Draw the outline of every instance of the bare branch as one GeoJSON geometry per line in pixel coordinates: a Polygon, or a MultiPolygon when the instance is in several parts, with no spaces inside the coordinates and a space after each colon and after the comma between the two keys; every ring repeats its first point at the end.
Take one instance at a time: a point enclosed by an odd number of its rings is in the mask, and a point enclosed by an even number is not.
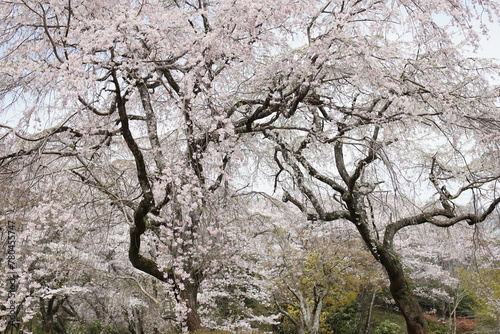
{"type": "Polygon", "coordinates": [[[106,112],[101,112],[99,111],[84,99],[80,96],[78,96],[78,100],[88,109],[97,115],[102,116],[106,116],[110,115],[114,113],[116,109],[116,101],[113,101],[111,105],[109,110],[106,112]]]}
{"type": "Polygon", "coordinates": [[[366,166],[375,160],[377,156],[377,150],[376,143],[380,129],[379,126],[375,126],[375,128],[370,142],[367,156],[363,160],[359,161],[353,174],[350,178],[348,185],[349,189],[353,189],[355,184],[358,180],[366,166]]]}
{"type": "Polygon", "coordinates": [[[291,167],[294,172],[294,176],[297,180],[297,184],[300,190],[308,199],[318,215],[308,213],[306,208],[301,203],[286,192],[283,198],[283,201],[290,201],[302,211],[307,214],[309,220],[318,220],[331,221],[339,219],[349,219],[350,215],[348,211],[341,210],[339,211],[326,212],[315,194],[304,184],[304,176],[298,165],[290,159],[283,143],[279,142],[281,148],[281,152],[287,164],[291,167]]]}
{"type": "Polygon", "coordinates": [[[64,63],[64,61],[59,55],[57,50],[57,46],[50,33],[48,27],[47,21],[46,12],[42,4],[40,4],[40,7],[42,11],[42,15],[41,16],[43,21],[43,25],[45,33],[47,36],[52,47],[54,54],[60,63],[64,63]]]}
{"type": "Polygon", "coordinates": [[[435,176],[436,170],[436,166],[440,167],[438,163],[437,162],[436,157],[433,157],[432,160],[431,170],[429,175],[429,179],[439,194],[440,196],[440,201],[444,209],[450,212],[454,211],[453,210],[453,206],[450,204],[449,200],[451,196],[448,191],[447,191],[445,186],[440,186],[437,179],[436,174],[435,176]]]}
{"type": "Polygon", "coordinates": [[[427,223],[440,227],[449,227],[461,222],[464,221],[470,225],[474,225],[484,221],[494,210],[500,202],[500,196],[493,201],[483,213],[479,215],[473,214],[464,214],[456,216],[452,214],[449,210],[443,209],[436,209],[436,210],[409,217],[404,218],[388,225],[387,225],[384,236],[384,245],[392,248],[392,244],[395,234],[401,229],[409,226],[427,223]]]}
{"type": "Polygon", "coordinates": [[[345,166],[343,150],[343,145],[344,145],[341,141],[337,141],[334,145],[334,149],[335,163],[338,171],[342,179],[345,183],[347,185],[349,185],[350,181],[350,177],[345,166]]]}

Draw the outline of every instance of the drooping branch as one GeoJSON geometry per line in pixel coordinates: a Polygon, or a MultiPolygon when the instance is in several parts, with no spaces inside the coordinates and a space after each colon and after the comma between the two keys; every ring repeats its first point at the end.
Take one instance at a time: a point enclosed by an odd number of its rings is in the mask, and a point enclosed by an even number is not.
{"type": "MultiPolygon", "coordinates": [[[[282,201],[285,203],[290,202],[296,206],[300,211],[306,214],[308,214],[307,209],[304,205],[289,193],[286,191],[284,191],[284,196],[283,194],[282,201]]],[[[317,220],[317,215],[313,215],[309,218],[316,218],[317,220]]]]}
{"type": "MultiPolygon", "coordinates": [[[[272,124],[279,119],[279,115],[288,118],[292,117],[296,112],[300,104],[306,102],[306,99],[311,89],[309,84],[303,82],[293,87],[290,92],[285,92],[285,87],[275,88],[271,88],[265,100],[258,99],[252,100],[240,100],[228,111],[228,115],[232,115],[237,108],[244,106],[255,107],[252,113],[234,123],[236,133],[246,133],[254,131],[264,131],[272,124]],[[274,114],[275,116],[267,122],[256,129],[255,122],[264,119],[274,114]],[[281,92],[280,98],[274,97],[275,90],[281,92]]],[[[318,104],[318,100],[314,99],[308,102],[314,105],[318,104]]]]}
{"type": "Polygon", "coordinates": [[[85,164],[83,162],[81,158],[77,158],[83,165],[86,170],[90,173],[91,177],[84,175],[76,170],[75,168],[70,171],[79,178],[82,183],[97,189],[104,194],[110,199],[113,204],[119,204],[120,206],[124,206],[134,210],[138,207],[130,200],[126,200],[121,198],[117,195],[111,191],[104,185],[102,183],[94,174],[90,172],[90,168],[85,164]]]}
{"type": "MultiPolygon", "coordinates": [[[[273,114],[277,113],[281,108],[281,104],[271,102],[272,96],[273,94],[269,93],[265,100],[258,99],[252,100],[241,100],[234,104],[232,108],[226,112],[229,116],[233,114],[239,107],[247,106],[251,107],[255,107],[255,109],[250,115],[238,120],[234,124],[236,134],[237,133],[246,133],[254,131],[255,123],[256,121],[264,119],[273,114]]],[[[277,119],[273,118],[268,124],[269,125],[277,119]]]]}
{"type": "Polygon", "coordinates": [[[474,225],[483,222],[495,209],[500,203],[500,196],[490,203],[488,207],[483,213],[479,215],[475,214],[467,214],[459,215],[455,217],[442,221],[436,221],[430,222],[433,224],[440,227],[448,227],[453,225],[462,221],[466,221],[470,225],[474,225]]]}
{"type": "MultiPolygon", "coordinates": [[[[30,136],[20,134],[13,128],[6,125],[0,124],[0,128],[4,128],[10,130],[0,139],[3,139],[11,133],[15,136],[23,141],[33,143],[30,148],[22,148],[15,152],[0,156],[0,165],[4,165],[9,162],[21,157],[25,157],[34,155],[43,156],[53,155],[69,157],[70,156],[79,156],[80,152],[72,145],[68,151],[62,148],[53,147],[55,142],[56,141],[50,140],[55,138],[55,135],[65,133],[70,134],[75,141],[80,140],[84,136],[82,132],[64,124],[74,115],[72,115],[60,125],[54,127],[34,135],[30,136]]],[[[112,137],[119,134],[120,130],[111,131],[99,129],[89,133],[86,135],[95,136],[102,136],[103,138],[95,145],[89,148],[95,152],[97,152],[104,145],[109,145],[112,137]]]]}
{"type": "Polygon", "coordinates": [[[278,302],[275,297],[275,304],[280,312],[281,313],[287,317],[294,325],[297,328],[301,327],[300,326],[299,322],[287,311],[280,305],[283,303],[278,302]]]}
{"type": "Polygon", "coordinates": [[[163,69],[162,72],[171,88],[178,94],[180,94],[180,88],[179,86],[173,77],[169,69],[163,69]]]}
{"type": "Polygon", "coordinates": [[[157,305],[158,305],[162,304],[156,298],[146,291],[142,284],[140,283],[138,279],[132,276],[113,276],[109,275],[110,278],[113,279],[117,278],[125,280],[130,280],[136,283],[136,284],[145,296],[146,296],[151,300],[157,305]]]}
{"type": "Polygon", "coordinates": [[[298,200],[285,191],[284,196],[283,194],[282,201],[285,203],[290,202],[296,206],[302,212],[307,215],[307,220],[314,221],[316,220],[331,221],[342,219],[350,220],[350,213],[346,210],[330,211],[328,212],[323,210],[322,214],[316,213],[312,213],[298,200]]]}
{"type": "Polygon", "coordinates": [[[490,177],[480,178],[470,182],[470,183],[458,189],[454,194],[450,194],[449,199],[452,200],[456,199],[466,191],[476,189],[485,184],[498,180],[500,180],[500,175],[496,175],[490,177]]]}
{"type": "MultiPolygon", "coordinates": [[[[0,128],[4,128],[9,130],[11,132],[17,137],[25,141],[31,142],[35,142],[45,140],[51,136],[59,133],[68,132],[72,134],[76,137],[81,137],[84,135],[79,131],[77,130],[65,125],[75,114],[73,114],[65,120],[62,124],[46,130],[31,137],[26,136],[21,134],[11,127],[0,123],[0,128]]],[[[92,135],[99,135],[106,134],[102,131],[97,131],[90,134],[92,135]]]]}
{"type": "Polygon", "coordinates": [[[320,181],[328,185],[334,190],[338,192],[342,195],[346,192],[346,189],[340,185],[334,180],[326,175],[322,174],[316,169],[300,154],[294,154],[295,157],[308,172],[311,176],[320,181]]]}
{"type": "Polygon", "coordinates": [[[355,182],[357,182],[366,166],[375,160],[377,156],[377,140],[380,128],[376,125],[369,145],[368,153],[365,158],[359,161],[353,174],[349,179],[348,188],[353,190],[355,182]]]}
{"type": "Polygon", "coordinates": [[[60,63],[64,63],[64,61],[59,54],[57,48],[57,46],[49,30],[47,20],[47,14],[45,9],[42,4],[39,4],[40,7],[42,12],[41,16],[43,24],[44,31],[47,36],[52,47],[52,50],[55,56],[60,63]]]}
{"type": "Polygon", "coordinates": [[[444,186],[440,186],[437,179],[436,175],[436,171],[437,167],[440,167],[438,163],[437,162],[436,157],[433,157],[432,160],[431,170],[429,175],[429,179],[439,194],[441,204],[445,210],[451,212],[453,211],[453,207],[449,200],[451,196],[444,186]]]}
{"type": "Polygon", "coordinates": [[[290,158],[287,151],[282,150],[282,155],[287,163],[293,170],[295,179],[297,180],[297,184],[300,190],[309,200],[318,214],[320,218],[324,216],[324,210],[320,202],[316,196],[305,184],[304,180],[304,176],[298,165],[293,162],[290,158]]]}
{"type": "Polygon", "coordinates": [[[230,160],[230,156],[227,154],[223,156],[222,162],[221,171],[217,177],[215,181],[208,189],[211,192],[213,192],[219,188],[222,182],[224,175],[226,169],[230,160]]]}
{"type": "Polygon", "coordinates": [[[388,249],[392,249],[392,244],[395,234],[402,228],[414,225],[418,225],[423,224],[429,222],[435,217],[442,216],[449,214],[449,212],[445,210],[441,209],[419,214],[414,216],[408,217],[403,218],[395,222],[388,224],[385,229],[384,240],[384,246],[388,248],[388,249]]]}

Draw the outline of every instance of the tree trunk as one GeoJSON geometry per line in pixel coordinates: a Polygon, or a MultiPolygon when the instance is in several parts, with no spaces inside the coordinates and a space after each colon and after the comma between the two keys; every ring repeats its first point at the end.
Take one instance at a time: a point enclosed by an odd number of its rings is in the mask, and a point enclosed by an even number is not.
{"type": "Polygon", "coordinates": [[[40,300],[40,306],[42,321],[42,330],[47,333],[52,334],[54,329],[54,322],[52,308],[54,301],[56,297],[52,296],[45,305],[45,300],[42,298],[38,299],[40,300]]]}
{"type": "Polygon", "coordinates": [[[366,323],[368,322],[369,300],[368,289],[371,287],[363,285],[360,290],[356,298],[356,302],[357,310],[355,320],[356,325],[353,334],[366,334],[366,323]]]}
{"type": "Polygon", "coordinates": [[[390,291],[399,309],[406,321],[408,334],[427,334],[423,314],[418,301],[414,295],[405,276],[401,262],[395,254],[383,247],[379,247],[378,250],[380,257],[380,261],[387,273],[390,281],[390,291]]]}
{"type": "Polygon", "coordinates": [[[297,333],[300,334],[305,334],[306,332],[304,327],[304,323],[302,322],[301,322],[299,327],[297,329],[297,333]]]}
{"type": "Polygon", "coordinates": [[[390,282],[390,291],[393,298],[400,311],[404,317],[406,322],[408,334],[427,334],[423,314],[418,301],[414,295],[405,276],[402,263],[398,256],[392,249],[394,233],[386,233],[383,244],[373,237],[377,233],[370,228],[368,222],[367,215],[363,208],[353,204],[350,204],[354,207],[352,216],[355,217],[354,222],[358,222],[356,226],[365,243],[374,257],[379,262],[380,262],[386,271],[390,282]]]}
{"type": "Polygon", "coordinates": [[[314,308],[313,320],[312,327],[310,331],[310,334],[318,334],[319,330],[320,320],[321,313],[322,311],[323,301],[321,298],[317,303],[314,308]]]}
{"type": "MultiPolygon", "coordinates": [[[[146,230],[145,218],[151,208],[150,204],[147,200],[143,199],[140,203],[134,214],[134,221],[135,225],[130,228],[129,260],[134,267],[154,277],[163,282],[167,282],[168,279],[176,280],[173,270],[166,274],[160,270],[156,262],[140,254],[141,240],[141,236],[146,230]]],[[[177,302],[184,303],[188,308],[188,312],[186,316],[186,324],[189,331],[193,332],[202,328],[201,321],[197,311],[197,299],[198,289],[204,275],[199,271],[191,273],[191,280],[182,280],[183,289],[180,289],[179,286],[175,286],[174,289],[176,296],[177,302]]]]}
{"type": "Polygon", "coordinates": [[[191,332],[194,332],[203,328],[201,324],[201,320],[200,319],[197,311],[195,307],[191,307],[192,303],[190,301],[188,304],[188,308],[189,308],[186,321],[188,330],[191,332]]]}
{"type": "Polygon", "coordinates": [[[197,283],[184,282],[184,290],[180,290],[179,297],[181,302],[185,303],[188,309],[186,317],[186,325],[189,332],[194,332],[203,328],[197,309],[198,309],[197,301],[198,287],[197,283]]]}

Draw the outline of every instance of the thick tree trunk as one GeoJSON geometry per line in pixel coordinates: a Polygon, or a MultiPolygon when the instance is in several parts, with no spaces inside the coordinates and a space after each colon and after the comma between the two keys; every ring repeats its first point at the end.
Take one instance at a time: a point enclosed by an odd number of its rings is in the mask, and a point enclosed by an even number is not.
{"type": "Polygon", "coordinates": [[[198,316],[196,301],[190,296],[186,296],[183,294],[181,294],[181,297],[185,303],[188,308],[188,312],[186,316],[186,324],[189,332],[194,332],[203,328],[199,315],[198,316]]]}
{"type": "Polygon", "coordinates": [[[64,318],[60,315],[57,319],[56,314],[58,313],[59,309],[66,300],[65,296],[57,300],[57,296],[52,296],[45,304],[45,300],[42,298],[40,298],[40,308],[42,320],[42,330],[45,332],[50,334],[55,333],[65,333],[66,331],[64,327],[64,318]]]}
{"type": "Polygon", "coordinates": [[[180,301],[184,303],[188,308],[186,319],[186,325],[189,332],[194,332],[203,328],[198,312],[197,297],[198,291],[198,287],[199,283],[184,282],[184,290],[181,290],[179,294],[180,301]]]}
{"type": "Polygon", "coordinates": [[[52,310],[52,306],[54,302],[56,296],[52,296],[47,302],[47,304],[45,304],[45,300],[42,298],[40,298],[40,307],[42,320],[42,330],[45,332],[50,334],[53,333],[54,327],[54,322],[52,310]]]}
{"type": "Polygon", "coordinates": [[[418,301],[414,295],[405,276],[401,262],[393,252],[379,246],[380,263],[384,266],[390,281],[390,291],[399,309],[406,321],[408,334],[427,334],[424,321],[423,314],[418,301]]]}
{"type": "Polygon", "coordinates": [[[357,207],[353,212],[352,216],[356,218],[353,220],[358,222],[357,227],[365,243],[374,257],[380,262],[387,272],[390,283],[390,291],[393,298],[400,311],[404,317],[406,322],[408,334],[427,334],[423,314],[418,301],[413,294],[405,275],[403,268],[402,262],[392,248],[394,233],[390,234],[386,233],[383,244],[372,236],[377,234],[370,228],[366,213],[362,207],[357,207]]]}

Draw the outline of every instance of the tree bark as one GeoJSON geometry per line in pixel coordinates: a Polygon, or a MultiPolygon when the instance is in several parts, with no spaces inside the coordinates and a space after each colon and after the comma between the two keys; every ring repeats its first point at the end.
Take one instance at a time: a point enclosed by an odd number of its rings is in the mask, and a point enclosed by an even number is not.
{"type": "Polygon", "coordinates": [[[383,247],[379,247],[378,252],[380,256],[380,262],[384,267],[388,275],[390,282],[390,291],[400,311],[404,317],[406,322],[408,334],[427,334],[423,314],[418,301],[414,295],[405,276],[401,262],[395,254],[383,247]]]}
{"type": "Polygon", "coordinates": [[[197,311],[198,308],[197,301],[198,288],[199,284],[198,282],[192,283],[188,282],[184,282],[184,290],[180,290],[179,296],[180,300],[188,307],[186,318],[186,325],[189,332],[194,332],[203,328],[199,315],[197,311]]]}
{"type": "Polygon", "coordinates": [[[410,286],[406,278],[401,260],[392,248],[394,233],[386,234],[383,244],[378,240],[376,231],[373,230],[368,222],[367,214],[359,199],[358,194],[349,198],[346,197],[348,206],[350,208],[352,219],[365,243],[374,257],[386,270],[390,283],[390,291],[393,298],[400,311],[404,317],[406,322],[408,334],[427,334],[423,314],[418,301],[414,295],[410,286]]]}
{"type": "Polygon", "coordinates": [[[67,298],[63,297],[57,301],[57,296],[53,296],[47,301],[46,305],[44,298],[40,298],[40,307],[42,319],[42,330],[45,332],[50,334],[55,333],[61,333],[65,332],[63,318],[59,317],[59,320],[56,320],[56,314],[61,306],[67,298]]]}
{"type": "Polygon", "coordinates": [[[46,306],[44,298],[40,298],[40,305],[41,315],[43,322],[42,326],[42,330],[47,333],[52,334],[54,329],[54,321],[52,311],[52,305],[55,299],[55,296],[52,296],[48,301],[46,306]]]}

